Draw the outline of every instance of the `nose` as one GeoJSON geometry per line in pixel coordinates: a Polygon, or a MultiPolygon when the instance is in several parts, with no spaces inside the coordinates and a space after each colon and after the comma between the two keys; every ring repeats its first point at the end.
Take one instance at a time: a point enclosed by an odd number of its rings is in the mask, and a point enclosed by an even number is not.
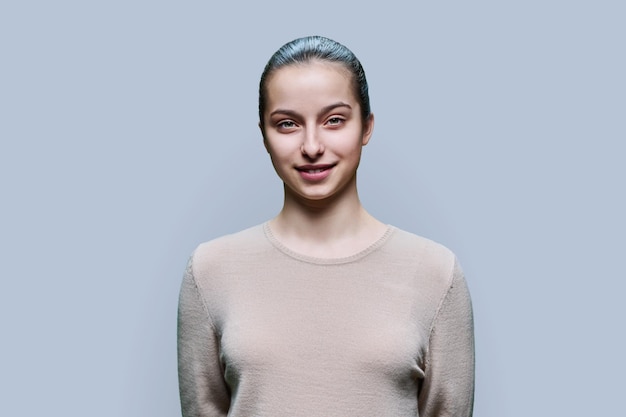
{"type": "Polygon", "coordinates": [[[324,152],[324,147],[322,141],[320,140],[319,133],[314,129],[307,129],[304,136],[303,142],[301,148],[302,154],[310,158],[314,158],[320,155],[324,152]]]}

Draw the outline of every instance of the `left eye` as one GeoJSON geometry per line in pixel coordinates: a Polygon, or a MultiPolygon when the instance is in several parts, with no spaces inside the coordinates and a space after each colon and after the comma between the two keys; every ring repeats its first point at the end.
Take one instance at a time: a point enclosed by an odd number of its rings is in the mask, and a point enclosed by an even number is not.
{"type": "Polygon", "coordinates": [[[327,124],[330,125],[338,125],[342,123],[343,121],[344,120],[338,117],[334,117],[329,119],[328,118],[327,124]]]}

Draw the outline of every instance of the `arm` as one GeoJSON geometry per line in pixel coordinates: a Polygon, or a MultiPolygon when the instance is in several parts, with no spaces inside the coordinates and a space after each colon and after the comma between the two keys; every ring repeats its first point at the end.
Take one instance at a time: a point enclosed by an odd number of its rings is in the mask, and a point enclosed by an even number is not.
{"type": "Polygon", "coordinates": [[[183,280],[179,299],[178,316],[178,363],[179,385],[182,413],[183,417],[202,417],[227,416],[230,404],[230,397],[227,386],[223,378],[223,374],[219,358],[219,351],[218,338],[203,299],[193,275],[192,264],[190,259],[183,280]]]}
{"type": "Polygon", "coordinates": [[[456,261],[451,284],[438,309],[431,328],[429,347],[426,358],[426,374],[419,393],[418,403],[419,417],[471,417],[473,412],[474,388],[474,340],[472,307],[468,289],[462,271],[456,261]]]}

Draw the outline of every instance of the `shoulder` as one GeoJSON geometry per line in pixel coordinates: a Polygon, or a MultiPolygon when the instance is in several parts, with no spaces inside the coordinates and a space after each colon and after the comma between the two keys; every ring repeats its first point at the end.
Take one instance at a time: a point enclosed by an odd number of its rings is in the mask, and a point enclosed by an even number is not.
{"type": "Polygon", "coordinates": [[[412,275],[412,281],[418,289],[423,302],[430,306],[430,310],[433,314],[440,309],[444,299],[449,298],[454,305],[464,305],[469,303],[469,294],[465,277],[457,257],[454,252],[442,244],[418,235],[398,229],[396,229],[393,240],[389,242],[392,250],[396,252],[396,262],[402,262],[412,275]]]}
{"type": "Polygon", "coordinates": [[[397,271],[403,271],[406,275],[417,288],[428,289],[436,299],[441,295],[445,294],[456,279],[464,279],[456,256],[453,251],[442,244],[422,236],[396,228],[386,245],[381,248],[380,258],[376,261],[386,264],[387,269],[397,271]]]}
{"type": "Polygon", "coordinates": [[[268,247],[262,224],[260,224],[232,234],[225,235],[203,243],[199,244],[192,254],[191,259],[192,266],[195,273],[199,272],[208,268],[213,269],[232,263],[245,263],[247,259],[258,257],[261,252],[266,251],[268,247]]]}
{"type": "Polygon", "coordinates": [[[453,268],[456,261],[456,256],[449,248],[439,243],[427,238],[401,229],[395,228],[394,232],[392,237],[386,246],[386,249],[391,252],[397,257],[409,259],[423,267],[438,268],[442,268],[449,271],[453,268]]]}
{"type": "Polygon", "coordinates": [[[248,246],[253,245],[258,242],[264,240],[263,224],[256,225],[238,232],[222,236],[216,238],[202,243],[198,245],[194,252],[194,256],[199,256],[206,255],[212,252],[219,252],[232,250],[233,248],[238,249],[248,246]]]}

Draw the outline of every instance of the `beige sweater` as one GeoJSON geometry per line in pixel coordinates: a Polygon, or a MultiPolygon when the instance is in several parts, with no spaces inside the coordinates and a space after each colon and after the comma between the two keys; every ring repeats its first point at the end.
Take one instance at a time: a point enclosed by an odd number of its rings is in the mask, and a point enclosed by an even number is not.
{"type": "Polygon", "coordinates": [[[198,416],[337,417],[472,416],[474,373],[473,321],[470,298],[463,275],[454,255],[441,245],[390,226],[382,238],[367,249],[353,256],[337,259],[317,259],[296,254],[280,244],[264,224],[199,245],[191,258],[183,280],[180,296],[178,326],[179,377],[182,410],[185,417],[198,416]]]}

